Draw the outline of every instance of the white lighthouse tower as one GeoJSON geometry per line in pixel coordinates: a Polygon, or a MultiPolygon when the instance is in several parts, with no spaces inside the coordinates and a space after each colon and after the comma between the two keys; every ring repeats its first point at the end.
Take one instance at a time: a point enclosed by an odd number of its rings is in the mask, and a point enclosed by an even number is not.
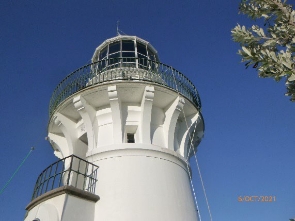
{"type": "Polygon", "coordinates": [[[82,67],[64,78],[54,91],[50,103],[49,111],[48,138],[54,150],[54,154],[61,159],[47,168],[40,174],[37,180],[32,199],[28,206],[25,221],[170,221],[198,221],[198,216],[190,184],[191,173],[188,160],[196,151],[197,146],[203,137],[204,123],[200,110],[201,106],[198,93],[194,85],[185,76],[175,69],[160,62],[157,52],[149,42],[135,36],[120,35],[106,40],[95,50],[91,64],[82,67]]]}

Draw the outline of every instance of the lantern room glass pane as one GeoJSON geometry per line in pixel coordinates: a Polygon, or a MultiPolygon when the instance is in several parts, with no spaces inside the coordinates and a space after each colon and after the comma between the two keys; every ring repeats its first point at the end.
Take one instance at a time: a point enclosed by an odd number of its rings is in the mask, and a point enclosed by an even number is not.
{"type": "Polygon", "coordinates": [[[147,55],[146,45],[142,44],[137,42],[137,52],[144,55],[147,55]]]}
{"type": "Polygon", "coordinates": [[[128,63],[132,62],[132,63],[136,61],[135,58],[135,52],[122,52],[123,62],[124,64],[124,62],[128,63]]]}
{"type": "Polygon", "coordinates": [[[148,56],[150,60],[156,60],[155,57],[154,53],[150,50],[148,50],[148,56]]]}
{"type": "Polygon", "coordinates": [[[105,58],[107,54],[107,47],[105,47],[105,48],[101,50],[99,58],[101,60],[105,58]]]}
{"type": "Polygon", "coordinates": [[[120,57],[120,52],[119,52],[117,53],[116,53],[109,55],[109,58],[116,58],[120,57]]]}
{"type": "Polygon", "coordinates": [[[118,41],[119,42],[115,42],[109,45],[109,54],[110,54],[120,51],[120,42],[118,41]]]}
{"type": "Polygon", "coordinates": [[[109,64],[119,63],[120,61],[119,56],[120,58],[120,52],[119,52],[117,53],[116,53],[109,55],[109,64]]]}
{"type": "Polygon", "coordinates": [[[146,68],[147,64],[147,57],[142,55],[143,54],[138,54],[138,62],[140,66],[140,67],[145,66],[146,68]]]}
{"type": "Polygon", "coordinates": [[[135,41],[126,40],[124,41],[122,41],[122,51],[135,51],[134,42],[135,41]]]}
{"type": "Polygon", "coordinates": [[[134,58],[135,56],[135,52],[122,52],[122,56],[123,58],[130,57],[134,58]]]}

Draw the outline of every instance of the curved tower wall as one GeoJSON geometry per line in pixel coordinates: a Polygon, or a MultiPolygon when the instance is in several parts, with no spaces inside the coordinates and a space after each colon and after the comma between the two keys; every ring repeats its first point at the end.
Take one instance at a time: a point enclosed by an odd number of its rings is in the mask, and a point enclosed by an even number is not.
{"type": "MultiPolygon", "coordinates": [[[[99,166],[95,193],[101,198],[93,205],[93,211],[87,220],[97,220],[116,221],[121,220],[136,221],[141,220],[152,221],[196,221],[198,216],[196,210],[190,184],[190,169],[187,160],[193,153],[190,143],[195,149],[203,137],[204,125],[199,107],[184,95],[158,81],[167,81],[157,75],[153,80],[145,81],[138,76],[148,71],[152,63],[138,61],[138,50],[135,45],[135,60],[131,60],[132,73],[128,79],[116,78],[118,71],[121,77],[127,65],[121,60],[115,60],[104,65],[99,73],[86,80],[86,86],[58,103],[52,112],[48,128],[48,137],[57,157],[62,158],[73,154],[99,166]],[[112,70],[112,81],[100,81],[101,75],[112,70]],[[108,65],[116,64],[111,69],[107,69],[108,65]],[[119,64],[121,68],[117,69],[119,64]]],[[[122,40],[134,40],[147,47],[147,57],[153,53],[154,63],[157,67],[158,56],[155,50],[148,42],[133,36],[118,36],[105,42],[95,50],[93,62],[100,57],[101,51],[107,47],[106,55],[108,59],[111,44],[121,39],[120,56],[122,56],[123,45],[122,40]]],[[[130,60],[128,60],[128,69],[130,69],[130,60]]]]}

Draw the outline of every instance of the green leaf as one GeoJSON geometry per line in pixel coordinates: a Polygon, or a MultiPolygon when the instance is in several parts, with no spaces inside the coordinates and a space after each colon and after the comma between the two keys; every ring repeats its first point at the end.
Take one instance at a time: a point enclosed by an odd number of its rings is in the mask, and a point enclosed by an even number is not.
{"type": "Polygon", "coordinates": [[[248,67],[254,65],[253,67],[257,69],[258,75],[261,77],[269,77],[278,81],[283,78],[288,79],[288,81],[293,83],[287,85],[288,96],[291,96],[291,100],[295,102],[295,12],[292,7],[292,5],[288,5],[285,0],[282,3],[282,0],[241,0],[239,11],[240,14],[244,14],[254,20],[251,28],[247,29],[244,25],[238,25],[231,30],[233,40],[241,45],[241,50],[237,50],[242,59],[242,62],[246,62],[245,66],[248,67]],[[265,28],[262,28],[255,24],[256,20],[261,20],[265,24],[265,28]]]}
{"type": "Polygon", "coordinates": [[[242,50],[247,54],[250,56],[252,56],[251,52],[246,48],[247,47],[242,46],[242,50]]]}

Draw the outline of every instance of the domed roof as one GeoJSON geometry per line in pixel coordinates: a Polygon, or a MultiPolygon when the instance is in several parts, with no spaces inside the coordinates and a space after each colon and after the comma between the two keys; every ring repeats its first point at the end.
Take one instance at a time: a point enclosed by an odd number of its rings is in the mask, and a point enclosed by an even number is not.
{"type": "Polygon", "coordinates": [[[97,47],[92,58],[92,62],[96,62],[100,60],[106,59],[123,58],[130,58],[147,59],[157,61],[159,61],[159,58],[157,52],[153,46],[148,42],[136,36],[118,35],[118,36],[105,40],[102,44],[97,47]]]}

